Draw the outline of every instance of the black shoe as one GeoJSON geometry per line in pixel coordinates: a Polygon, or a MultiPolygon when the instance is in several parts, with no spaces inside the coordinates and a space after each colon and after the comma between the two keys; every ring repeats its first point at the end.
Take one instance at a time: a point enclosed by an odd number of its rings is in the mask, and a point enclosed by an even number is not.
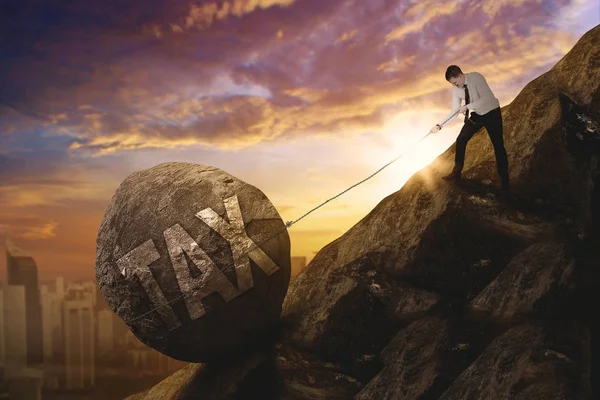
{"type": "Polygon", "coordinates": [[[452,171],[451,173],[441,178],[447,181],[451,181],[456,182],[460,181],[461,177],[461,176],[460,172],[452,171]]]}

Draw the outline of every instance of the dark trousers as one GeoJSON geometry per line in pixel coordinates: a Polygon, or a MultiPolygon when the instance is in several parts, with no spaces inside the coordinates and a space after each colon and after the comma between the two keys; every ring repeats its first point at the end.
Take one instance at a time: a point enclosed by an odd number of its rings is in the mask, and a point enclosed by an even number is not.
{"type": "Polygon", "coordinates": [[[483,115],[472,113],[470,118],[465,124],[456,140],[455,167],[455,172],[461,172],[464,165],[466,147],[468,142],[481,127],[485,127],[492,142],[494,148],[498,173],[501,179],[503,186],[508,187],[509,183],[508,162],[507,154],[504,146],[503,135],[503,122],[500,108],[499,107],[483,115]]]}

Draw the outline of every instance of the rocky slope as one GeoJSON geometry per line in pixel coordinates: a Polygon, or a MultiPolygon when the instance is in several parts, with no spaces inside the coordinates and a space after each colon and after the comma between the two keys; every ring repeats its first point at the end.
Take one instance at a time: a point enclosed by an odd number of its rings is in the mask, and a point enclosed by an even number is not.
{"type": "Polygon", "coordinates": [[[598,160],[600,155],[600,25],[584,35],[555,67],[526,86],[513,102],[502,109],[514,195],[507,198],[497,196],[493,184],[496,179],[494,152],[485,132],[478,133],[469,144],[464,172],[466,179],[461,185],[449,184],[439,178],[451,168],[455,148],[441,155],[433,164],[413,176],[401,190],[389,196],[343,236],[323,248],[291,284],[283,308],[283,337],[268,355],[262,352],[239,361],[224,361],[224,366],[190,365],[135,399],[236,398],[330,399],[341,398],[376,399],[589,399],[600,397],[600,388],[592,385],[599,380],[599,318],[593,310],[598,301],[600,253],[600,193],[598,160]]]}

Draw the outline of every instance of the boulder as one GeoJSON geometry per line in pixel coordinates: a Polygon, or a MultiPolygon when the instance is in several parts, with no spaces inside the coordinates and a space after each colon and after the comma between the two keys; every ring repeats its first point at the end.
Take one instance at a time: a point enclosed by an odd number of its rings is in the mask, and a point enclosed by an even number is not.
{"type": "Polygon", "coordinates": [[[290,279],[290,242],[286,228],[277,211],[266,196],[258,189],[214,167],[188,163],[164,163],[149,169],[132,173],[121,183],[105,213],[97,237],[96,278],[100,290],[111,309],[126,322],[132,332],[145,344],[175,359],[194,362],[208,361],[236,354],[251,346],[269,342],[279,323],[281,307],[290,279]]]}

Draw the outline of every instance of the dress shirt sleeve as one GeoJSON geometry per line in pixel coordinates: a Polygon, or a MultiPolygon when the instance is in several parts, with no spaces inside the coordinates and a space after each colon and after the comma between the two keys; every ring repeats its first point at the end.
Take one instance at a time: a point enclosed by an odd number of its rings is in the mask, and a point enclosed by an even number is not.
{"type": "Polygon", "coordinates": [[[475,73],[469,76],[472,80],[472,84],[475,84],[476,89],[480,96],[476,101],[467,104],[467,109],[471,110],[480,106],[484,103],[489,101],[495,97],[484,76],[478,73],[475,73]]]}
{"type": "Polygon", "coordinates": [[[452,111],[448,114],[444,120],[444,121],[446,121],[439,124],[442,128],[443,127],[452,121],[458,114],[451,116],[459,109],[461,105],[461,99],[458,95],[456,90],[452,89],[452,111]]]}

